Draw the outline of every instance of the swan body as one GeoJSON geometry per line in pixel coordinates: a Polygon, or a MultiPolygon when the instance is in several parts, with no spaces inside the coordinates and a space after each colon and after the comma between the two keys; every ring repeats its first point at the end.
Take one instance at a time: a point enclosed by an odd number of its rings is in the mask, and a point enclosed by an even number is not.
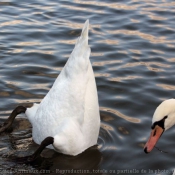
{"type": "Polygon", "coordinates": [[[147,153],[151,152],[151,151],[154,147],[159,139],[163,133],[165,131],[172,127],[174,124],[175,126],[175,99],[169,99],[164,101],[156,108],[156,109],[153,116],[152,121],[152,129],[150,137],[147,142],[144,148],[144,151],[147,153]]]}
{"type": "Polygon", "coordinates": [[[89,59],[90,53],[90,48],[88,45],[88,33],[89,21],[87,20],[83,28],[81,35],[78,39],[74,48],[66,64],[57,78],[54,83],[51,89],[43,99],[40,104],[34,104],[31,108],[27,108],[25,113],[33,127],[32,131],[32,135],[33,139],[37,144],[41,144],[41,143],[46,137],[51,136],[54,138],[53,144],[48,146],[48,148],[54,149],[59,152],[69,155],[75,155],[79,154],[88,148],[96,144],[99,132],[100,124],[99,108],[96,84],[92,67],[89,59]]]}

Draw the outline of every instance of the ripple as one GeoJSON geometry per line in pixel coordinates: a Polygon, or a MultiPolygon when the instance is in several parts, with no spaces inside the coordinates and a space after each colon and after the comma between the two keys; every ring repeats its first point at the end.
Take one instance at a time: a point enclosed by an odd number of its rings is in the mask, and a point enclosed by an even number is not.
{"type": "Polygon", "coordinates": [[[18,20],[15,20],[6,22],[0,24],[0,27],[9,26],[20,24],[24,21],[18,20]]]}
{"type": "Polygon", "coordinates": [[[129,76],[125,77],[127,76],[123,77],[111,78],[108,79],[111,81],[121,82],[121,81],[134,79],[143,78],[140,76],[129,76]]]}
{"type": "Polygon", "coordinates": [[[173,86],[165,84],[158,84],[156,85],[166,90],[175,90],[175,86],[173,86]]]}
{"type": "Polygon", "coordinates": [[[166,37],[163,36],[157,37],[154,36],[146,33],[138,32],[140,31],[123,30],[119,30],[115,31],[108,31],[109,33],[114,34],[118,34],[131,35],[135,35],[140,37],[151,42],[152,43],[167,43],[171,42],[170,40],[166,40],[166,37]]]}
{"type": "MultiPolygon", "coordinates": [[[[103,1],[94,0],[86,1],[81,0],[52,2],[43,0],[44,1],[22,1],[21,3],[8,1],[0,2],[0,10],[1,14],[0,19],[0,91],[0,116],[1,120],[5,119],[17,105],[31,106],[33,102],[40,102],[52,85],[55,79],[64,66],[73,48],[77,38],[80,34],[81,30],[86,19],[90,19],[89,42],[92,51],[90,59],[92,63],[97,85],[100,107],[101,125],[100,134],[98,142],[98,148],[92,148],[80,156],[71,158],[63,155],[58,154],[53,151],[49,150],[44,151],[41,161],[46,161],[49,170],[79,168],[87,169],[106,170],[106,174],[110,174],[108,170],[129,169],[143,169],[147,170],[147,174],[153,175],[155,173],[148,173],[149,168],[150,170],[165,169],[170,170],[174,169],[174,163],[175,152],[173,148],[174,143],[174,130],[167,131],[161,138],[157,146],[164,150],[168,146],[170,154],[162,154],[154,149],[150,155],[144,155],[143,151],[143,147],[149,135],[152,115],[158,104],[163,100],[174,97],[175,83],[174,79],[175,71],[174,66],[175,60],[175,30],[174,26],[175,16],[174,0],[169,0],[157,1],[153,0],[111,1],[113,0],[103,1]],[[53,162],[53,166],[48,165],[45,156],[49,158],[53,162]]],[[[17,150],[13,150],[11,142],[9,140],[9,135],[1,135],[0,142],[0,169],[8,169],[17,167],[17,162],[8,162],[2,155],[13,154],[22,156],[27,154],[31,154],[37,147],[30,139],[27,141],[28,136],[23,133],[28,127],[14,132],[14,138],[17,150]],[[25,135],[27,138],[21,138],[20,133],[25,135]],[[27,147],[22,149],[25,142],[27,147]]],[[[24,167],[22,166],[18,168],[31,169],[36,169],[32,166],[24,167]]],[[[24,115],[20,115],[19,118],[24,118],[24,115]]],[[[138,174],[143,174],[140,170],[138,174]]]]}
{"type": "Polygon", "coordinates": [[[140,120],[139,119],[127,116],[116,110],[104,107],[100,107],[101,112],[102,111],[106,111],[114,114],[126,120],[127,121],[134,123],[140,123],[140,120]]]}
{"type": "Polygon", "coordinates": [[[101,66],[108,65],[116,63],[121,63],[123,61],[119,60],[111,60],[109,61],[105,61],[97,62],[93,62],[93,66],[101,66]]]}
{"type": "Polygon", "coordinates": [[[132,7],[123,3],[111,3],[97,2],[90,1],[86,2],[83,2],[79,0],[75,0],[76,3],[81,4],[86,4],[90,5],[88,4],[94,5],[108,7],[115,9],[120,9],[131,10],[132,8],[132,10],[137,8],[137,5],[133,5],[132,7]]]}
{"type": "Polygon", "coordinates": [[[144,65],[148,69],[152,71],[158,72],[165,71],[165,70],[157,68],[154,67],[154,68],[150,66],[158,66],[162,68],[167,68],[171,67],[171,65],[159,63],[160,62],[136,62],[134,63],[128,63],[122,66],[123,68],[130,67],[134,67],[144,65]]]}
{"type": "MultiPolygon", "coordinates": [[[[82,11],[93,12],[93,9],[86,8],[82,7],[76,7],[78,6],[74,7],[76,6],[62,5],[63,8],[68,9],[74,10],[77,11],[82,11]]],[[[105,12],[101,10],[96,10],[96,13],[102,14],[105,12]]]]}

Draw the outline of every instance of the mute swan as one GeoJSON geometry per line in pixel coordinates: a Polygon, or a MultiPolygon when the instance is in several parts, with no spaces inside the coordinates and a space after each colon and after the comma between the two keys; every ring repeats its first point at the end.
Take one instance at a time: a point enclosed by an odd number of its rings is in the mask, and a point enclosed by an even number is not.
{"type": "Polygon", "coordinates": [[[170,99],[163,101],[157,108],[154,113],[152,121],[152,129],[150,137],[147,142],[144,148],[145,153],[149,153],[154,147],[159,139],[163,133],[163,132],[167,130],[175,124],[175,99],[170,99]]]}
{"type": "Polygon", "coordinates": [[[52,87],[40,104],[35,104],[30,108],[19,106],[15,109],[13,111],[10,116],[0,129],[0,133],[8,130],[11,126],[13,121],[17,115],[21,113],[25,113],[28,119],[32,125],[32,135],[33,139],[36,143],[41,145],[31,157],[31,160],[34,160],[42,151],[46,146],[49,148],[54,149],[58,152],[65,154],[74,156],[79,154],[88,148],[96,144],[97,144],[97,139],[99,134],[100,122],[99,108],[96,84],[92,67],[89,59],[90,53],[90,48],[88,45],[88,35],[89,21],[87,20],[82,30],[81,36],[79,37],[73,50],[66,64],[57,78],[54,83],[52,87]]]}

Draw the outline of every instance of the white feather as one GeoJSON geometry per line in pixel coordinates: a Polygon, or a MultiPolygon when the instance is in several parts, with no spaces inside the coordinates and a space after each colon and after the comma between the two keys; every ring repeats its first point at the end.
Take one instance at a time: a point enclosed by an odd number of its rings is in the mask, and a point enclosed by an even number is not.
{"type": "Polygon", "coordinates": [[[35,105],[31,108],[27,109],[26,114],[33,127],[32,133],[34,141],[39,144],[47,137],[50,136],[54,137],[54,141],[53,146],[49,146],[50,149],[54,147],[56,151],[66,154],[71,155],[76,155],[82,152],[89,147],[96,144],[99,132],[100,124],[99,108],[97,92],[95,80],[94,75],[91,64],[89,59],[90,53],[90,49],[88,45],[88,35],[89,21],[87,20],[83,28],[81,35],[78,39],[74,49],[71,54],[66,64],[62,70],[60,74],[55,81],[51,89],[44,98],[39,105],[35,105]]]}
{"type": "Polygon", "coordinates": [[[154,122],[162,120],[166,115],[168,117],[165,119],[165,123],[164,124],[165,130],[169,129],[171,127],[175,124],[175,99],[169,99],[164,101],[156,108],[156,109],[153,116],[152,123],[156,123],[154,122]]]}

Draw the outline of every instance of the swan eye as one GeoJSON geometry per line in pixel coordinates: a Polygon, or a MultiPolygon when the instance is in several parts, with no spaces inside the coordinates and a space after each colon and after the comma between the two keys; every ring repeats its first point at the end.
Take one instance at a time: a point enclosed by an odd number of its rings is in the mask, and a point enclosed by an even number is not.
{"type": "Polygon", "coordinates": [[[164,126],[165,119],[169,117],[167,116],[165,116],[162,120],[154,122],[151,128],[152,129],[154,129],[156,125],[160,126],[161,128],[165,129],[164,126]]]}

